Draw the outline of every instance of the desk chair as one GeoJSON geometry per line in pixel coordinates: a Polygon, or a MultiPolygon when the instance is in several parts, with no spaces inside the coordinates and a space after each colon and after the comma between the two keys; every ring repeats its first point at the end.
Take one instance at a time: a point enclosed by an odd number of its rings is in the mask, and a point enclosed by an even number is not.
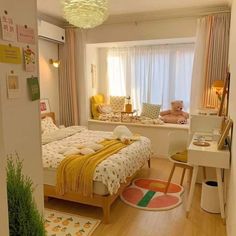
{"type": "MultiPolygon", "coordinates": [[[[176,167],[182,168],[182,174],[180,184],[182,186],[186,171],[188,169],[190,174],[189,176],[191,181],[192,175],[193,167],[187,163],[188,157],[188,153],[187,149],[188,145],[188,140],[189,138],[187,133],[183,133],[181,136],[174,131],[173,131],[168,134],[169,140],[168,155],[169,161],[173,162],[173,166],[169,176],[165,191],[165,193],[167,193],[170,183],[174,173],[176,167]]],[[[205,180],[206,178],[206,172],[204,167],[203,169],[203,174],[205,180]]]]}

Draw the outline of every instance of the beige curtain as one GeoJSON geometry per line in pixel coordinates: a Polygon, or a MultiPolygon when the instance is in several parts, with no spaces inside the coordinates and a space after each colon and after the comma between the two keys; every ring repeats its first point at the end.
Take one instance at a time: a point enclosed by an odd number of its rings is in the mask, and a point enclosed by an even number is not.
{"type": "Polygon", "coordinates": [[[210,31],[209,32],[207,41],[208,45],[206,52],[206,59],[205,82],[204,88],[203,107],[217,107],[219,102],[217,97],[215,93],[212,88],[212,85],[215,80],[224,80],[226,77],[228,62],[229,37],[230,27],[230,16],[229,12],[224,14],[216,15],[206,17],[208,22],[210,31]]]}
{"type": "Polygon", "coordinates": [[[65,44],[59,46],[59,58],[61,62],[59,69],[59,102],[60,120],[60,124],[67,126],[78,125],[79,121],[78,120],[78,108],[77,83],[77,79],[78,75],[76,67],[78,58],[77,57],[78,53],[77,52],[77,38],[76,29],[72,28],[66,28],[66,40],[65,44]]]}

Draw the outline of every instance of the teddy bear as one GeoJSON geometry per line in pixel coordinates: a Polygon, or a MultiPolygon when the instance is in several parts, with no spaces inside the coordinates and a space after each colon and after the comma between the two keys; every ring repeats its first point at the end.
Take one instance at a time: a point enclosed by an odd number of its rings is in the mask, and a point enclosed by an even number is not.
{"type": "Polygon", "coordinates": [[[183,101],[179,100],[174,100],[176,101],[172,101],[171,104],[172,109],[160,112],[161,119],[166,123],[170,123],[185,124],[187,123],[187,119],[189,118],[189,114],[186,112],[182,111],[183,109],[183,101]]]}

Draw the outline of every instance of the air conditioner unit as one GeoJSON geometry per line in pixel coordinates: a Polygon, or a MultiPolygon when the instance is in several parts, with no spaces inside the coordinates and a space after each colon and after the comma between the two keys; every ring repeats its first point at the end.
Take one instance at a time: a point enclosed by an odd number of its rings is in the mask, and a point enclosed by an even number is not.
{"type": "Polygon", "coordinates": [[[38,20],[38,34],[39,38],[42,38],[47,40],[54,41],[58,43],[64,43],[65,41],[65,31],[64,29],[52,24],[42,20],[38,20]]]}

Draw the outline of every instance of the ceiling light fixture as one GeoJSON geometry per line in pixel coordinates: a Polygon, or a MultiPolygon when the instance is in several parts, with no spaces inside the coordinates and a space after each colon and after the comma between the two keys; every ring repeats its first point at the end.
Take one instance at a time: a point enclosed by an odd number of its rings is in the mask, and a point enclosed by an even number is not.
{"type": "Polygon", "coordinates": [[[64,18],[71,24],[80,28],[93,28],[99,25],[100,25],[107,19],[108,15],[108,0],[61,0],[63,7],[64,14],[64,18]]]}

